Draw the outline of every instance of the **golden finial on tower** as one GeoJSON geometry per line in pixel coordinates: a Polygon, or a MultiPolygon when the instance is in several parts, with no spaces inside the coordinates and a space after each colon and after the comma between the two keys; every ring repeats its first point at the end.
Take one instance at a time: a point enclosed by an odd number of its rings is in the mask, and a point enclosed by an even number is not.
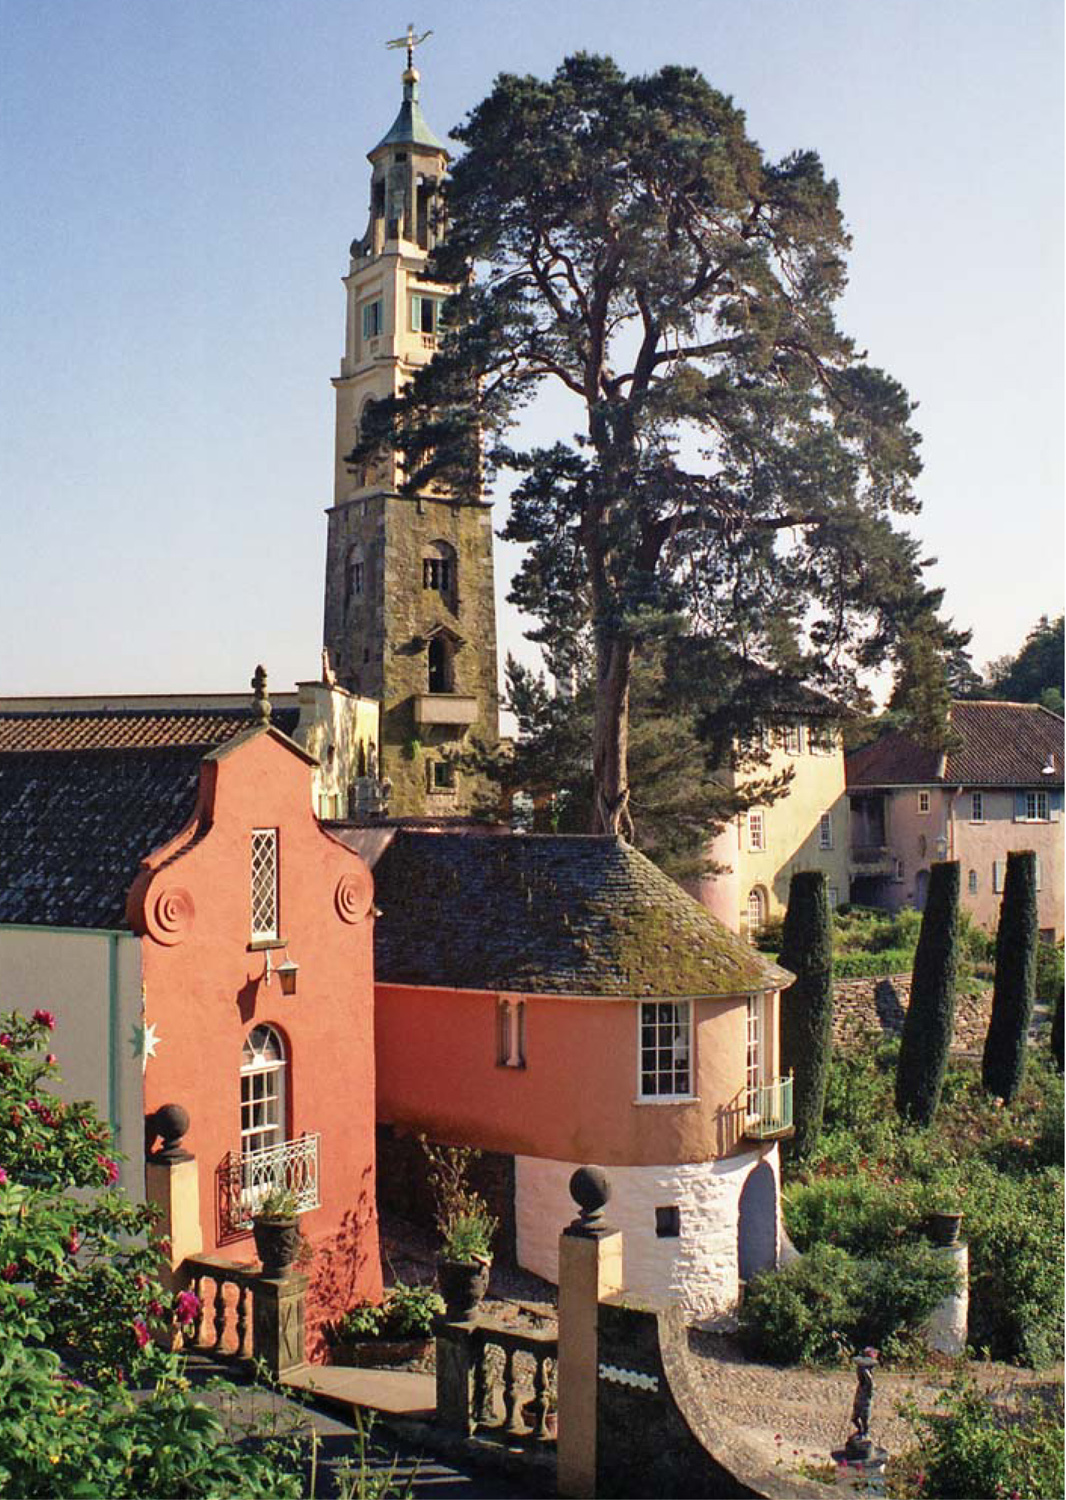
{"type": "Polygon", "coordinates": [[[402,37],[388,41],[385,45],[390,49],[406,48],[407,58],[407,69],[412,70],[414,49],[433,34],[432,30],[428,30],[420,36],[415,35],[413,24],[409,22],[406,35],[402,37]]]}

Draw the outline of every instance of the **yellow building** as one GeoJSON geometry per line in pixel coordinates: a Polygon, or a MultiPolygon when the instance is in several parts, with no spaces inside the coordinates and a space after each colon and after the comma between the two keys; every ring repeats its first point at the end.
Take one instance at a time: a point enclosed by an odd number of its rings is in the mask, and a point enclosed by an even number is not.
{"type": "Polygon", "coordinates": [[[817,705],[777,719],[773,727],[763,730],[761,747],[768,763],[753,767],[737,755],[735,764],[719,771],[719,779],[730,788],[743,787],[745,782],[791,772],[788,790],[770,804],[754,806],[733,818],[711,843],[709,856],[719,870],[698,880],[694,892],[704,905],[731,929],[752,937],[769,920],[782,917],[787,907],[790,879],[795,871],[822,870],[826,874],[831,908],[848,898],[848,810],[843,749],[839,729],[817,705]]]}

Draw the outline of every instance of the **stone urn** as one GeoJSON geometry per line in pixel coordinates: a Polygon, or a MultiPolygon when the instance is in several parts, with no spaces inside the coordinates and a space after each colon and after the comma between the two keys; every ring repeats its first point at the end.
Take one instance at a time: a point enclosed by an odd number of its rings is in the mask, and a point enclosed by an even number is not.
{"type": "Polygon", "coordinates": [[[300,1242],[299,1218],[295,1215],[284,1217],[257,1217],[253,1219],[253,1233],[256,1250],[262,1265],[263,1274],[268,1277],[279,1278],[286,1276],[296,1261],[300,1242]]]}
{"type": "Polygon", "coordinates": [[[445,1304],[445,1316],[452,1321],[468,1321],[487,1292],[491,1263],[491,1257],[483,1257],[470,1261],[455,1261],[439,1255],[437,1262],[438,1282],[445,1304]]]}
{"type": "Polygon", "coordinates": [[[963,1212],[953,1210],[942,1210],[929,1213],[926,1223],[928,1237],[936,1247],[949,1247],[957,1245],[963,1212]]]}

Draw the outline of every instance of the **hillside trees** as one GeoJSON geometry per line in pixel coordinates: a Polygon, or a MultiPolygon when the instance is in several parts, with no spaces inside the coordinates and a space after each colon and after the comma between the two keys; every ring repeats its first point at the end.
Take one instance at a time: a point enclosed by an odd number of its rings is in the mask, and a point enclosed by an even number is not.
{"type": "MultiPolygon", "coordinates": [[[[903,386],[867,360],[835,323],[849,245],[835,185],[810,150],[770,162],[746,133],[743,113],[692,69],[673,67],[629,79],[609,59],[579,55],[566,59],[550,81],[504,74],[455,134],[466,148],[447,186],[448,236],[432,257],[430,274],[461,289],[448,306],[442,347],[399,399],[371,409],[353,464],[391,442],[403,460],[407,493],[431,486],[458,499],[478,493],[485,469],[506,464],[520,476],[504,535],[529,546],[513,594],[538,618],[551,669],[559,673],[583,631],[594,646],[591,827],[630,833],[629,714],[634,661],[679,630],[731,650],[742,662],[824,684],[841,701],[857,698],[860,671],[882,662],[915,629],[938,635],[940,595],[923,587],[920,546],[894,527],[894,516],[914,514],[918,440],[903,386]],[[580,431],[569,441],[518,453],[505,444],[523,407],[543,384],[559,389],[580,431]]],[[[748,697],[742,686],[732,706],[742,720],[748,697]]]]}
{"type": "Polygon", "coordinates": [[[1065,617],[1061,615],[1052,621],[1043,615],[1030,632],[1016,657],[1006,656],[988,664],[988,686],[993,696],[1007,701],[1038,702],[1060,715],[1063,711],[1063,699],[1066,652],[1064,645],[1065,617]]]}
{"type": "Polygon", "coordinates": [[[779,963],[797,976],[795,982],[781,995],[781,1062],[783,1073],[793,1072],[793,1154],[801,1158],[809,1154],[817,1140],[821,1125],[832,1044],[833,981],[832,923],[824,872],[795,872],[791,878],[779,963]]]}
{"type": "Polygon", "coordinates": [[[1034,1003],[1038,920],[1036,886],[1036,855],[1031,851],[1012,851],[1007,854],[1006,874],[997,936],[992,1008],[982,1059],[982,1080],[986,1091],[1010,1103],[1019,1090],[1024,1073],[1026,1042],[1034,1003]]]}
{"type": "Polygon", "coordinates": [[[954,1023],[955,992],[958,957],[958,912],[961,869],[957,861],[932,863],[926,903],[914,961],[910,999],[904,1023],[896,1077],[895,1105],[899,1114],[917,1125],[928,1126],[935,1116],[947,1068],[954,1023]]]}

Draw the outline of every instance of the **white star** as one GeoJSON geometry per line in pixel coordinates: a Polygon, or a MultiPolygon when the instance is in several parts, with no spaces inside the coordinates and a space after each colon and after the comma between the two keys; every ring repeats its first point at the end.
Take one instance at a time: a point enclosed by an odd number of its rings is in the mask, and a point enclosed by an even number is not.
{"type": "Polygon", "coordinates": [[[157,1036],[155,1022],[147,1025],[142,1023],[131,1027],[130,1043],[132,1051],[134,1057],[140,1056],[142,1061],[142,1072],[146,1071],[147,1062],[150,1057],[154,1058],[161,1039],[157,1036]]]}

